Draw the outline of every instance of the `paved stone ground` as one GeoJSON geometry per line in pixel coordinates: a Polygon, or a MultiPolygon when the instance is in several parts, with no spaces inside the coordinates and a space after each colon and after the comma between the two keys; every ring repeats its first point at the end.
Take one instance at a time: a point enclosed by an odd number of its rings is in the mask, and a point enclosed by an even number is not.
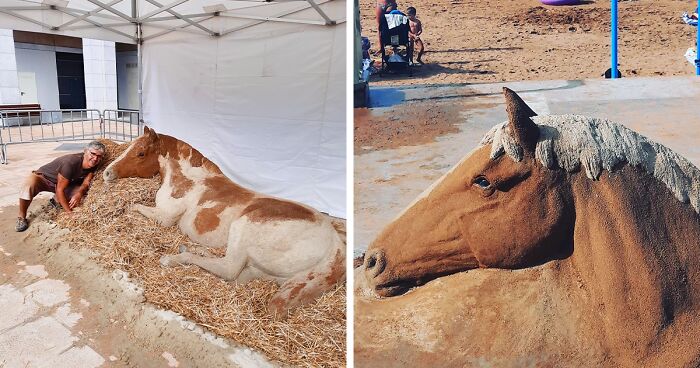
{"type": "MultiPolygon", "coordinates": [[[[90,303],[84,299],[71,296],[71,286],[65,281],[51,277],[42,264],[30,264],[20,256],[7,250],[10,240],[4,235],[0,244],[0,323],[0,367],[98,367],[108,360],[109,356],[104,357],[93,349],[95,339],[87,338],[84,332],[76,329],[76,325],[90,307],[90,303]]],[[[9,164],[0,166],[0,207],[18,204],[18,187],[31,170],[35,169],[56,157],[80,150],[81,144],[67,143],[34,143],[8,146],[9,164]]],[[[42,193],[30,209],[35,211],[50,194],[42,193]]],[[[0,208],[1,213],[9,210],[6,208],[0,208]]]]}
{"type": "Polygon", "coordinates": [[[14,262],[17,258],[0,246],[0,264],[2,283],[0,292],[0,366],[9,367],[83,367],[88,368],[97,367],[106,362],[105,358],[93,349],[94,339],[88,338],[81,330],[75,331],[76,325],[90,305],[87,301],[70,295],[71,286],[62,280],[50,278],[42,265],[31,265],[24,261],[14,262]]]}

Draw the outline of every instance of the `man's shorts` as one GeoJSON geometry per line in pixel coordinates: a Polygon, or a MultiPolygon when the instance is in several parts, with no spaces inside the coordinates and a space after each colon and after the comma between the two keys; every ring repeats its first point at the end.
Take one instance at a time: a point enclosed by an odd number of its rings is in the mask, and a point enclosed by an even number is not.
{"type": "MultiPolygon", "coordinates": [[[[56,185],[39,173],[32,172],[27,178],[20,189],[19,198],[25,200],[31,200],[38,194],[43,191],[55,193],[56,189],[56,185]]],[[[75,192],[79,189],[80,185],[76,184],[71,184],[65,189],[64,193],[69,201],[75,192]]]]}

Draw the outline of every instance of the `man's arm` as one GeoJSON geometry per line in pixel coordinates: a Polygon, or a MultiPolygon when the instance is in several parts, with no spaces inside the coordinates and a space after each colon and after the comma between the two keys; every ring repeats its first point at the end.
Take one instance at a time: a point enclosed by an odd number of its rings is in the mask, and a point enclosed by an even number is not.
{"type": "Polygon", "coordinates": [[[417,24],[415,36],[419,36],[421,35],[423,30],[422,29],[422,22],[418,20],[416,26],[417,24]]]}
{"type": "Polygon", "coordinates": [[[65,191],[71,182],[62,175],[63,174],[58,173],[57,178],[56,193],[55,193],[57,201],[63,208],[66,212],[70,213],[72,208],[69,203],[65,195],[65,191]]]}
{"type": "Polygon", "coordinates": [[[69,206],[71,209],[75,207],[80,204],[82,198],[89,188],[91,181],[94,177],[94,173],[90,172],[83,180],[81,185],[71,199],[70,198],[69,206]]]}

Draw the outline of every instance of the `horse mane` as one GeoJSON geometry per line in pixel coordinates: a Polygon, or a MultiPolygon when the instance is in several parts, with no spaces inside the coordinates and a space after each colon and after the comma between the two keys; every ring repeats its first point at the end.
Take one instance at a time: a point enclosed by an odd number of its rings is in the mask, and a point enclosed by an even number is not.
{"type": "MultiPolygon", "coordinates": [[[[538,126],[540,134],[535,150],[535,158],[545,167],[551,169],[563,169],[567,172],[575,172],[583,168],[588,178],[596,181],[604,170],[611,172],[620,165],[627,164],[641,168],[665,184],[679,201],[691,204],[696,213],[700,213],[700,170],[686,159],[664,146],[652,141],[622,125],[607,120],[576,115],[549,115],[531,117],[538,126]]],[[[517,162],[523,160],[523,151],[510,133],[507,121],[492,128],[481,141],[480,146],[491,144],[491,160],[505,154],[517,162]]]]}
{"type": "Polygon", "coordinates": [[[193,167],[201,167],[215,174],[222,174],[222,172],[216,164],[204,156],[196,149],[187,143],[174,137],[162,134],[157,134],[160,140],[161,150],[161,154],[167,158],[178,160],[179,159],[188,159],[193,167]]]}

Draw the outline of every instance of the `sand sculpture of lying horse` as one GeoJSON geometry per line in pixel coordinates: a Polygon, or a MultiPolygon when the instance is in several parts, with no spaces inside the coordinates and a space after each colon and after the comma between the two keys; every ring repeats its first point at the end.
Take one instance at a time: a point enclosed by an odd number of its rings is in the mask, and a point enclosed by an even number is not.
{"type": "Polygon", "coordinates": [[[280,313],[311,300],[345,279],[345,245],[336,231],[329,217],[307,206],[297,203],[264,195],[242,187],[227,178],[216,165],[188,144],[170,136],[159,134],[146,126],[143,135],[134,141],[103,173],[106,182],[125,177],[152,177],[159,173],[162,183],[157,193],[155,207],[136,205],[134,209],[146,217],[156,220],[164,226],[177,226],[194,241],[213,247],[228,247],[224,258],[206,258],[186,252],[161,258],[162,265],[194,264],[224,279],[245,282],[255,278],[271,279],[281,284],[281,290],[270,300],[269,311],[280,313]]]}
{"type": "Polygon", "coordinates": [[[355,277],[364,276],[367,288],[384,298],[363,297],[368,291],[359,292],[355,307],[355,362],[362,366],[443,366],[680,367],[698,366],[700,359],[700,173],[688,160],[620,125],[608,121],[580,116],[538,116],[513,92],[505,88],[508,121],[493,128],[476,148],[426,191],[380,233],[366,252],[365,263],[355,277]]]}

